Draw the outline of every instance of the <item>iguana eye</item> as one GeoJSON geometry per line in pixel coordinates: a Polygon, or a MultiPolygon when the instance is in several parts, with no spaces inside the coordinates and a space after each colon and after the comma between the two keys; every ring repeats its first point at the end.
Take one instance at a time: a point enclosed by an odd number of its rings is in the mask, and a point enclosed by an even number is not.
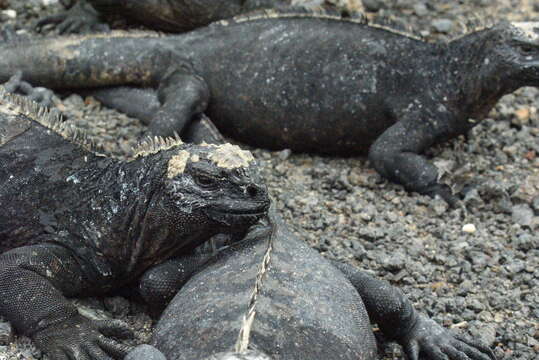
{"type": "Polygon", "coordinates": [[[531,54],[534,50],[534,48],[532,46],[528,45],[521,45],[520,48],[521,52],[525,54],[531,54]]]}
{"type": "Polygon", "coordinates": [[[200,185],[204,187],[207,187],[215,185],[217,182],[218,181],[214,178],[207,175],[204,175],[200,174],[195,177],[196,182],[200,185]]]}

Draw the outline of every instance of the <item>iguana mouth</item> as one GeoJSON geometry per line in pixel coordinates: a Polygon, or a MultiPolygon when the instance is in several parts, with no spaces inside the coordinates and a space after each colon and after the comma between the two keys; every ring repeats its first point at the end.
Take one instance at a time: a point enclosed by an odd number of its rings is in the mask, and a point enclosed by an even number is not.
{"type": "Polygon", "coordinates": [[[229,206],[225,205],[212,207],[212,208],[207,210],[209,213],[225,215],[238,216],[261,215],[265,214],[269,208],[269,202],[265,201],[261,201],[257,202],[253,202],[246,206],[229,206]]]}
{"type": "Polygon", "coordinates": [[[222,223],[228,226],[242,224],[247,224],[245,225],[253,224],[264,216],[266,214],[269,204],[263,203],[258,206],[248,209],[247,208],[241,209],[226,209],[224,208],[220,209],[216,208],[208,209],[206,212],[209,217],[215,221],[222,223]]]}

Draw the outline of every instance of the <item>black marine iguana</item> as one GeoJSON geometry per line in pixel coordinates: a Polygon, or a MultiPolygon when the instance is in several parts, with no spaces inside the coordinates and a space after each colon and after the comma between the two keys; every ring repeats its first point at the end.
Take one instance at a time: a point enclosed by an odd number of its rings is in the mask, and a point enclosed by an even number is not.
{"type": "Polygon", "coordinates": [[[102,23],[101,15],[119,14],[154,29],[170,32],[182,32],[206,25],[212,22],[232,17],[259,9],[301,5],[312,8],[321,6],[330,9],[339,10],[344,13],[359,11],[361,7],[360,0],[140,0],[134,1],[102,0],[84,0],[72,1],[60,0],[68,11],[43,18],[37,24],[38,29],[50,24],[55,24],[60,33],[80,33],[107,29],[109,27],[102,23]]]}
{"type": "Polygon", "coordinates": [[[117,33],[43,40],[0,47],[0,81],[5,81],[18,70],[22,70],[26,81],[36,85],[68,89],[121,86],[156,87],[159,101],[147,92],[148,102],[163,104],[159,108],[144,105],[144,96],[124,87],[100,97],[106,104],[150,120],[150,130],[155,134],[181,133],[195,113],[206,112],[222,132],[242,142],[271,149],[289,148],[296,151],[347,155],[367,152],[374,168],[384,176],[404,185],[407,189],[434,196],[438,194],[450,202],[455,200],[449,187],[438,182],[438,170],[421,153],[431,145],[465,133],[486,115],[501,96],[523,86],[539,86],[539,23],[513,23],[505,22],[470,33],[446,43],[429,43],[383,27],[368,24],[361,18],[343,18],[326,14],[266,11],[221,22],[185,34],[166,36],[117,33]]]}
{"type": "Polygon", "coordinates": [[[429,360],[487,360],[496,358],[488,347],[477,342],[449,332],[425,316],[417,313],[401,291],[356,269],[350,265],[325,259],[289,231],[283,221],[270,210],[270,216],[250,230],[245,240],[230,246],[204,265],[190,258],[172,260],[181,271],[169,271],[170,278],[149,277],[146,292],[153,288],[158,294],[174,286],[180,290],[166,309],[155,328],[151,342],[157,349],[146,346],[134,349],[125,360],[165,359],[159,355],[158,349],[170,360],[266,360],[275,359],[298,360],[311,359],[338,360],[375,359],[377,354],[376,345],[369,319],[377,324],[386,337],[401,343],[410,360],[418,359],[418,354],[429,360]]]}
{"type": "Polygon", "coordinates": [[[36,345],[55,360],[76,359],[80,360],[122,358],[127,348],[107,336],[126,335],[126,327],[115,322],[98,323],[84,318],[64,296],[85,296],[104,293],[137,280],[148,268],[188,251],[218,233],[243,233],[267,211],[269,200],[265,188],[260,184],[252,155],[232,145],[188,145],[174,139],[155,139],[145,144],[135,160],[125,162],[94,153],[82,142],[82,138],[29,100],[13,95],[8,95],[0,90],[0,314],[13,324],[18,331],[32,337],[36,345]]]}

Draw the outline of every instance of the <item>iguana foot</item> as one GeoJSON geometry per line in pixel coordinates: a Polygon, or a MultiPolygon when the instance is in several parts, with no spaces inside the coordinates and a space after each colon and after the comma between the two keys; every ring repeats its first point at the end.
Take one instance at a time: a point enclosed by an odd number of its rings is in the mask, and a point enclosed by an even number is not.
{"type": "Polygon", "coordinates": [[[425,189],[417,192],[430,196],[434,198],[437,195],[441,197],[450,207],[455,208],[459,202],[459,198],[453,194],[451,189],[448,185],[437,183],[425,189]]]}
{"type": "Polygon", "coordinates": [[[420,315],[418,320],[405,338],[399,342],[403,346],[409,360],[418,360],[420,353],[425,359],[438,360],[496,360],[495,355],[489,347],[477,341],[470,340],[460,335],[456,335],[445,329],[432,320],[420,315]]]}
{"type": "Polygon", "coordinates": [[[54,25],[60,34],[78,34],[96,32],[103,32],[111,30],[106,24],[102,23],[98,12],[89,4],[84,1],[80,1],[64,12],[43,18],[38,21],[35,26],[37,31],[42,31],[43,28],[48,25],[54,25]]]}
{"type": "Polygon", "coordinates": [[[48,107],[53,106],[53,99],[54,93],[53,91],[43,87],[34,87],[30,84],[22,80],[22,73],[23,72],[19,71],[10,78],[7,83],[2,84],[8,93],[14,93],[18,94],[23,95],[43,106],[48,107]]]}
{"type": "Polygon", "coordinates": [[[57,360],[91,360],[114,359],[123,359],[131,349],[131,347],[120,343],[108,337],[114,337],[122,339],[132,338],[133,334],[129,328],[122,322],[113,320],[93,321],[78,315],[62,322],[48,327],[35,333],[32,337],[36,345],[51,358],[57,360]]]}

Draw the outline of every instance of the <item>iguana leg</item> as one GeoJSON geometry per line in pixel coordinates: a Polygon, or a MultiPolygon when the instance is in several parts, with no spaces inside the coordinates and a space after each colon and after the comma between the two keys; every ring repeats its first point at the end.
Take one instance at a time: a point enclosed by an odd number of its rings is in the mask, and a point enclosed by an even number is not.
{"type": "Polygon", "coordinates": [[[149,130],[153,135],[164,136],[171,136],[175,134],[181,135],[187,128],[194,116],[203,113],[207,107],[209,99],[209,89],[203,78],[193,73],[185,65],[169,72],[160,80],[157,94],[162,107],[153,116],[149,126],[149,130]]]}
{"type": "Polygon", "coordinates": [[[22,80],[22,73],[23,72],[19,71],[9,79],[6,83],[2,84],[8,93],[14,93],[28,97],[29,99],[38,103],[43,106],[48,107],[53,107],[53,99],[54,93],[53,91],[43,87],[34,87],[30,84],[22,80]]]}
{"type": "Polygon", "coordinates": [[[432,196],[439,195],[451,205],[455,205],[457,198],[452,193],[450,188],[446,185],[438,182],[438,169],[423,156],[419,154],[438,140],[447,137],[453,132],[450,128],[452,121],[447,113],[429,115],[416,113],[414,117],[410,114],[408,118],[398,122],[386,130],[372,145],[369,152],[369,159],[377,171],[385,177],[403,185],[408,190],[432,196]]]}
{"type": "Polygon", "coordinates": [[[108,336],[127,337],[131,335],[129,329],[121,323],[114,321],[96,321],[85,318],[79,314],[77,310],[64,296],[71,296],[93,292],[98,284],[89,283],[79,261],[71,251],[59,245],[47,244],[17,248],[0,255],[0,291],[2,295],[0,303],[0,314],[10,321],[19,332],[32,337],[38,347],[55,360],[83,360],[108,358],[122,359],[128,351],[128,347],[113,340],[108,336]]]}
{"type": "Polygon", "coordinates": [[[151,88],[144,88],[128,86],[120,86],[116,87],[108,87],[88,90],[84,89],[79,91],[82,95],[95,97],[101,104],[107,107],[121,112],[131,117],[137,118],[145,124],[149,124],[154,115],[157,113],[161,105],[158,99],[157,92],[151,88]]]}
{"type": "Polygon", "coordinates": [[[64,12],[50,16],[45,17],[39,20],[36,24],[36,28],[39,32],[45,25],[54,25],[60,34],[99,32],[110,30],[107,24],[102,23],[100,15],[87,0],[78,0],[75,4],[69,7],[69,9],[64,12]]]}
{"type": "Polygon", "coordinates": [[[94,96],[106,106],[136,117],[149,124],[150,134],[158,136],[173,136],[177,134],[181,136],[188,128],[193,120],[206,109],[209,99],[209,89],[203,78],[195,74],[190,63],[179,56],[172,50],[161,49],[161,55],[152,57],[173,59],[160,65],[154,63],[155,69],[150,70],[155,76],[156,91],[151,88],[142,88],[135,86],[108,87],[99,89],[82,91],[84,94],[94,96]]]}
{"type": "Polygon", "coordinates": [[[377,323],[386,337],[397,341],[403,346],[409,360],[417,360],[420,354],[429,359],[436,360],[490,360],[495,359],[494,352],[485,345],[453,334],[425,316],[417,313],[410,302],[401,291],[384,281],[378,280],[360,271],[348,264],[332,261],[333,265],[343,272],[357,290],[361,297],[372,322],[377,323]]]}
{"type": "Polygon", "coordinates": [[[191,255],[169,260],[146,271],[139,281],[139,292],[141,296],[152,308],[158,310],[154,314],[160,313],[183,285],[197,272],[202,269],[209,259],[210,255],[191,255]]]}
{"type": "Polygon", "coordinates": [[[217,128],[209,118],[202,113],[199,117],[192,121],[191,125],[187,129],[184,133],[182,137],[185,141],[191,143],[200,144],[204,142],[210,144],[222,144],[226,143],[226,140],[217,128]]]}
{"type": "MultiPolygon", "coordinates": [[[[122,86],[118,87],[114,87],[79,91],[81,94],[95,97],[99,101],[105,106],[119,111],[140,120],[146,124],[148,124],[161,106],[156,91],[150,88],[141,88],[135,87],[122,86]]],[[[220,144],[225,143],[225,139],[213,123],[207,116],[201,114],[195,117],[183,132],[181,138],[186,142],[198,144],[205,142],[209,144],[220,144]]]]}

